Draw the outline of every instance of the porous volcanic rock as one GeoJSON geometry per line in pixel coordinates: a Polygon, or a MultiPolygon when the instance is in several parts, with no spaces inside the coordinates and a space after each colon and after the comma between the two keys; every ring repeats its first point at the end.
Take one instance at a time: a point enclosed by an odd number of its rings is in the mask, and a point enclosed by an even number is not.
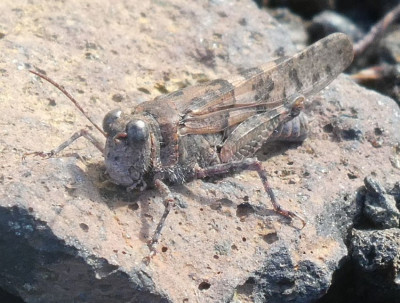
{"type": "Polygon", "coordinates": [[[53,87],[36,79],[27,69],[41,70],[67,88],[97,122],[114,107],[132,109],[138,103],[184,86],[231,74],[296,51],[287,34],[275,20],[249,0],[231,1],[123,1],[4,1],[0,5],[0,59],[2,112],[0,174],[1,189],[0,202],[0,286],[28,302],[226,302],[238,300],[245,302],[309,302],[322,296],[330,286],[333,273],[347,254],[344,238],[352,224],[357,189],[362,186],[364,177],[370,175],[386,182],[398,182],[399,164],[400,112],[393,100],[357,86],[346,76],[341,76],[319,94],[309,99],[305,110],[310,118],[310,134],[303,144],[265,146],[257,155],[264,163],[270,175],[270,181],[282,205],[306,218],[308,223],[303,229],[297,220],[290,221],[274,213],[256,173],[248,172],[208,181],[198,180],[171,188],[178,201],[167,220],[156,255],[147,267],[142,261],[149,252],[146,243],[151,236],[163,211],[162,199],[156,190],[130,193],[121,188],[107,185],[101,154],[88,142],[81,139],[58,157],[44,160],[32,156],[21,161],[23,153],[39,150],[50,150],[74,133],[90,124],[69,101],[53,87]]]}

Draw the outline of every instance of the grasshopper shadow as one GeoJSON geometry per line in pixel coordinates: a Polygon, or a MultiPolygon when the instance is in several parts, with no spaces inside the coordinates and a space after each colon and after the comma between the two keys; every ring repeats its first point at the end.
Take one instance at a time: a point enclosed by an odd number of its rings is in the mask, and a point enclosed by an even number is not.
{"type": "Polygon", "coordinates": [[[110,182],[105,170],[104,164],[100,162],[94,163],[85,163],[85,170],[76,165],[69,166],[70,174],[77,180],[84,180],[84,184],[79,186],[79,194],[76,192],[77,188],[67,191],[72,196],[82,195],[92,201],[105,204],[111,212],[121,208],[129,207],[127,211],[133,216],[137,215],[141,223],[141,227],[137,234],[140,240],[147,242],[151,237],[154,227],[154,222],[158,220],[152,216],[152,208],[159,207],[162,209],[164,208],[161,197],[158,198],[159,194],[156,190],[152,189],[146,190],[142,192],[138,191],[134,191],[128,192],[125,187],[116,185],[110,182]]]}
{"type": "Polygon", "coordinates": [[[286,224],[291,222],[290,218],[283,217],[276,213],[273,209],[267,194],[263,195],[261,203],[256,205],[254,201],[250,201],[244,186],[235,180],[230,179],[224,183],[218,182],[224,178],[218,178],[213,177],[212,179],[204,179],[202,186],[204,190],[216,191],[217,190],[226,193],[216,197],[206,197],[200,194],[194,193],[191,189],[184,185],[178,186],[176,191],[174,191],[174,196],[179,202],[178,206],[182,208],[182,204],[185,205],[185,200],[189,199],[197,202],[200,206],[200,211],[210,211],[217,212],[225,216],[231,216],[225,210],[225,208],[232,209],[232,215],[237,217],[242,220],[251,215],[264,219],[267,221],[274,217],[286,224]],[[235,192],[235,198],[229,195],[230,192],[235,192]]]}
{"type": "Polygon", "coordinates": [[[259,151],[256,154],[257,159],[264,162],[271,158],[282,154],[291,149],[295,149],[299,146],[305,141],[303,140],[299,141],[295,141],[291,142],[283,141],[276,141],[268,143],[263,145],[259,151]]]}

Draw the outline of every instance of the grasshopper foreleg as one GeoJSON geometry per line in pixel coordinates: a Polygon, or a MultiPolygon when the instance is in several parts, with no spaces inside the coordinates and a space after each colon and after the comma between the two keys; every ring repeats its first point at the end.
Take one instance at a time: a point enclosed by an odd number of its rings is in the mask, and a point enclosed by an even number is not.
{"type": "Polygon", "coordinates": [[[170,190],[166,184],[159,179],[156,179],[154,182],[155,187],[156,187],[163,197],[163,202],[165,207],[164,212],[159,222],[151,239],[148,243],[148,246],[150,250],[149,256],[144,259],[145,263],[149,263],[152,256],[154,256],[156,252],[156,248],[161,235],[162,230],[165,224],[166,219],[170,212],[172,208],[174,203],[174,199],[172,194],[170,190]]]}
{"type": "Polygon", "coordinates": [[[81,137],[85,138],[90,142],[102,153],[104,152],[103,144],[90,134],[86,129],[83,129],[75,133],[67,140],[54,149],[49,152],[45,152],[41,151],[25,153],[22,158],[24,158],[29,155],[39,156],[45,158],[50,158],[56,155],[73,143],[76,140],[81,137]]]}
{"type": "Polygon", "coordinates": [[[243,160],[225,163],[205,168],[198,168],[197,173],[197,178],[201,178],[210,177],[223,174],[232,173],[237,173],[244,170],[249,170],[257,172],[263,184],[265,190],[270,198],[275,212],[276,212],[286,217],[293,218],[298,218],[302,223],[304,228],[306,223],[304,219],[295,213],[287,210],[283,209],[278,202],[274,193],[268,181],[266,172],[262,165],[262,163],[256,159],[251,158],[247,158],[243,160]]]}

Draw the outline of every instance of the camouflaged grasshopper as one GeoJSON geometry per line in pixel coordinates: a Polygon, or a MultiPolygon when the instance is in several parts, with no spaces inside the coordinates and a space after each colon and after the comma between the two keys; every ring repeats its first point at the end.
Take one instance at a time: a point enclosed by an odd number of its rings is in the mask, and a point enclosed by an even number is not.
{"type": "Polygon", "coordinates": [[[187,88],[158,97],[151,101],[145,102],[126,112],[119,109],[113,110],[106,115],[103,121],[103,132],[86,114],[72,97],[59,85],[47,77],[35,72],[31,72],[53,84],[71,99],[85,115],[106,137],[105,148],[85,130],[75,133],[71,138],[49,153],[39,152],[33,153],[45,157],[52,157],[81,136],[86,137],[103,153],[107,172],[113,182],[124,186],[129,190],[156,187],[164,197],[165,210],[148,245],[153,255],[165,222],[174,200],[168,185],[175,183],[183,183],[194,179],[239,172],[243,170],[252,170],[257,172],[276,212],[287,217],[298,217],[305,225],[305,220],[280,206],[267,180],[267,174],[261,162],[252,157],[263,144],[270,140],[303,140],[307,130],[306,119],[301,113],[306,97],[318,92],[329,84],[351,63],[353,56],[352,44],[346,35],[338,33],[326,37],[293,56],[280,58],[259,67],[247,70],[229,79],[220,79],[187,88]]]}

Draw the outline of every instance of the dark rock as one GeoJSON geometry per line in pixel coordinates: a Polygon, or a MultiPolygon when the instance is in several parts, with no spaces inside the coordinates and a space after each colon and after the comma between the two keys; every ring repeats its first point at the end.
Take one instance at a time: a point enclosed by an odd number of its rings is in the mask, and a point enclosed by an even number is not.
{"type": "Polygon", "coordinates": [[[341,32],[346,34],[351,37],[353,41],[358,41],[363,35],[362,30],[358,28],[358,26],[345,16],[334,11],[323,11],[313,17],[312,22],[308,29],[311,41],[316,41],[332,33],[337,32],[341,32]]]}
{"type": "Polygon", "coordinates": [[[332,128],[331,132],[332,132],[336,139],[340,140],[349,141],[361,141],[364,139],[363,132],[359,126],[359,121],[356,114],[351,116],[345,114],[336,118],[329,124],[332,128]]]}
{"type": "Polygon", "coordinates": [[[400,204],[400,182],[396,182],[393,188],[388,191],[388,194],[393,195],[394,199],[395,197],[397,207],[399,208],[400,204]]]}
{"type": "Polygon", "coordinates": [[[24,302],[21,298],[3,290],[4,289],[0,289],[0,302],[13,303],[24,303],[24,302]]]}
{"type": "Polygon", "coordinates": [[[329,9],[333,9],[335,5],[335,1],[327,0],[269,0],[266,4],[270,7],[279,7],[286,6],[290,8],[294,12],[306,18],[310,18],[317,13],[329,9]]]}
{"type": "MultiPolygon", "coordinates": [[[[17,294],[30,302],[66,302],[65,292],[68,292],[68,301],[105,302],[137,301],[156,302],[167,302],[165,297],[158,295],[152,295],[155,291],[155,286],[146,276],[140,268],[134,269],[132,273],[123,272],[116,266],[108,263],[108,261],[89,254],[87,254],[54,235],[45,222],[35,219],[33,214],[16,207],[8,208],[0,208],[0,231],[2,235],[0,243],[0,251],[2,251],[0,284],[7,288],[10,293],[17,294]]],[[[70,239],[74,243],[77,239],[70,239]]]]}
{"type": "Polygon", "coordinates": [[[255,286],[256,292],[255,302],[288,302],[303,303],[313,301],[319,298],[322,293],[326,292],[330,284],[330,279],[327,279],[327,272],[329,272],[334,268],[325,267],[328,265],[318,265],[314,262],[305,260],[294,266],[294,261],[291,256],[286,247],[278,246],[278,245],[270,249],[266,264],[255,276],[256,285],[255,286]]]}
{"type": "Polygon", "coordinates": [[[396,206],[396,202],[393,196],[386,193],[385,189],[375,180],[371,177],[365,177],[364,182],[366,189],[363,211],[364,216],[372,223],[375,228],[386,228],[399,227],[400,217],[400,212],[396,206]]]}
{"type": "Polygon", "coordinates": [[[350,248],[351,252],[351,256],[357,263],[361,270],[368,272],[376,272],[380,270],[393,270],[391,275],[393,278],[393,282],[397,283],[399,267],[400,264],[396,263],[400,255],[399,246],[400,248],[400,230],[397,228],[390,228],[392,229],[380,230],[358,230],[354,229],[353,231],[350,248]]]}
{"type": "Polygon", "coordinates": [[[360,281],[365,292],[366,302],[397,302],[400,295],[400,230],[396,228],[381,230],[354,230],[352,236],[350,246],[350,254],[355,265],[356,275],[360,281]]]}
{"type": "MultiPolygon", "coordinates": [[[[384,219],[385,215],[380,215],[385,212],[380,206],[376,207],[377,201],[381,201],[388,198],[392,201],[393,197],[398,198],[398,183],[390,190],[386,190],[375,180],[371,177],[366,177],[364,181],[366,185],[358,191],[356,202],[358,205],[353,217],[355,221],[353,226],[347,225],[349,228],[345,234],[348,240],[346,241],[349,251],[349,256],[343,259],[338,270],[334,273],[332,284],[326,295],[316,302],[321,303],[346,302],[355,302],[374,303],[376,302],[395,303],[400,294],[400,254],[400,228],[387,228],[389,227],[385,220],[379,220],[379,223],[371,225],[375,218],[371,215],[365,220],[365,212],[364,205],[368,197],[374,204],[371,208],[380,208],[377,215],[384,219]],[[371,227],[375,228],[377,224],[379,228],[386,228],[382,230],[371,230],[371,227]]],[[[391,210],[386,216],[390,216],[391,210]]],[[[393,200],[392,205],[388,208],[393,208],[393,200]]],[[[383,203],[384,208],[388,206],[383,203]]],[[[397,218],[397,214],[393,217],[397,218]]]]}

